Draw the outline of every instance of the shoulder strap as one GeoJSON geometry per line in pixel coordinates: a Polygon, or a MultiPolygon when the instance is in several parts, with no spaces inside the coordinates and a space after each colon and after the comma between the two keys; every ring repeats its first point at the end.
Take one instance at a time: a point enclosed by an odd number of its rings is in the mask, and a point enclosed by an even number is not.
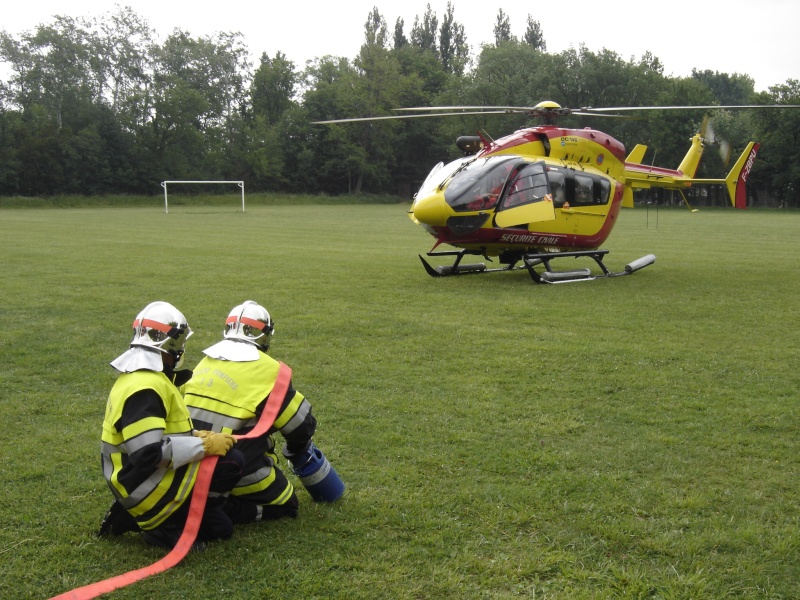
{"type": "Polygon", "coordinates": [[[291,380],[292,370],[281,361],[277,378],[273,388],[270,393],[264,408],[255,427],[247,434],[233,436],[239,439],[248,439],[260,436],[268,432],[276,419],[279,413],[289,387],[291,380]]]}

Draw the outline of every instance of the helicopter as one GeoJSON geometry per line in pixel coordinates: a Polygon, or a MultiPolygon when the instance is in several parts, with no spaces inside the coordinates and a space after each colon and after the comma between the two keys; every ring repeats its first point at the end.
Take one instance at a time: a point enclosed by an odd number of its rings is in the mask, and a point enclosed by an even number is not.
{"type": "MultiPolygon", "coordinates": [[[[425,178],[410,207],[408,216],[436,239],[427,257],[454,257],[451,265],[434,266],[418,255],[428,275],[438,277],[526,269],[535,283],[556,284],[628,275],[656,262],[652,253],[630,262],[619,272],[612,272],[603,261],[609,251],[600,248],[612,231],[622,207],[633,207],[634,190],[659,187],[678,191],[687,203],[683,190],[696,183],[725,185],[733,207],[745,208],[747,180],[760,145],[750,141],[724,179],[694,178],[707,141],[703,130],[692,137],[688,152],[675,170],[642,164],[647,147],[639,144],[627,155],[623,144],[606,133],[590,128],[576,129],[559,127],[557,118],[569,115],[611,116],[610,110],[764,108],[764,105],[742,106],[632,107],[568,109],[548,100],[531,107],[498,106],[426,107],[395,109],[410,114],[316,121],[320,124],[402,118],[482,114],[522,113],[540,119],[540,125],[526,127],[493,141],[484,131],[474,136],[460,136],[455,143],[465,155],[447,164],[439,162],[425,178]],[[580,257],[594,260],[601,274],[589,268],[554,270],[553,260],[580,257]],[[461,263],[466,256],[481,256],[489,263],[495,257],[500,266],[488,267],[485,262],[461,263]],[[442,245],[453,246],[455,250],[437,249],[442,245]]],[[[769,105],[782,108],[788,105],[769,105]]]]}

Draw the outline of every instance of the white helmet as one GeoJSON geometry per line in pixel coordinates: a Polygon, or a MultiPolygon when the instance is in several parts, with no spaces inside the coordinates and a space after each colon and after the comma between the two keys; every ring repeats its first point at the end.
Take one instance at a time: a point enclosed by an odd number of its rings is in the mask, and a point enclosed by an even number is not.
{"type": "Polygon", "coordinates": [[[133,323],[134,336],[130,346],[150,348],[172,356],[174,360],[174,369],[181,366],[186,342],[193,333],[184,315],[172,305],[166,302],[158,301],[149,304],[137,315],[133,323]]]}
{"type": "Polygon", "coordinates": [[[268,351],[274,329],[274,323],[268,311],[262,306],[253,301],[248,300],[232,309],[226,320],[226,327],[223,333],[224,339],[243,341],[254,345],[264,352],[268,351]]]}

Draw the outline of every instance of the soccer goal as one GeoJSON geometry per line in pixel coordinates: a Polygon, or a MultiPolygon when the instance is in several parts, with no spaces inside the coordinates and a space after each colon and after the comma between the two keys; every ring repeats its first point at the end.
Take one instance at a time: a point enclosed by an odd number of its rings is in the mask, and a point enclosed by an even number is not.
{"type": "Polygon", "coordinates": [[[216,181],[202,180],[198,181],[182,180],[173,180],[171,181],[164,181],[160,183],[164,190],[164,198],[165,212],[167,215],[169,211],[168,206],[168,184],[236,184],[241,190],[241,202],[242,212],[245,212],[245,204],[244,181],[216,181]]]}

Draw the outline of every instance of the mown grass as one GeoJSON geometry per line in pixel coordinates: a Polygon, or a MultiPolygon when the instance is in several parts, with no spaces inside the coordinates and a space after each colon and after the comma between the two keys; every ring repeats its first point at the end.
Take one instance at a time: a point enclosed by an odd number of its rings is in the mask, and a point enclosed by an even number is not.
{"type": "Polygon", "coordinates": [[[265,303],[277,321],[273,355],[293,367],[296,386],[311,400],[320,423],[316,439],[347,485],[345,497],[335,505],[315,505],[301,488],[301,516],[295,521],[240,527],[230,541],[215,544],[163,574],[110,594],[114,598],[792,598],[800,596],[797,369],[800,279],[800,214],[725,210],[627,210],[606,245],[613,270],[644,254],[656,253],[656,264],[632,276],[570,285],[535,286],[525,272],[439,279],[426,276],[415,254],[427,251],[433,240],[404,216],[406,205],[275,205],[236,207],[182,206],[165,215],[158,207],[0,210],[0,262],[2,266],[0,414],[6,430],[0,449],[0,597],[44,598],[153,562],[164,555],[131,535],[108,541],[93,536],[111,497],[100,474],[98,444],[103,408],[115,374],[107,363],[126,348],[133,315],[152,299],[170,300],[186,314],[194,330],[186,361],[192,366],[218,337],[229,308],[247,298],[265,303]]]}

